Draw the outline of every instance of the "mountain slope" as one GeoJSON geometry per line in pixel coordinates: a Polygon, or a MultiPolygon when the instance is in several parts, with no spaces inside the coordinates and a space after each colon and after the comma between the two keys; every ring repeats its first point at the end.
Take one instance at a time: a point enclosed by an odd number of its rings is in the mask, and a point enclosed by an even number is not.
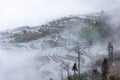
{"type": "MultiPolygon", "coordinates": [[[[61,77],[59,76],[62,72],[65,76],[67,74],[62,70],[61,65],[63,62],[67,63],[71,63],[70,64],[71,67],[75,61],[77,64],[77,55],[74,49],[78,44],[79,43],[82,47],[81,53],[82,52],[83,53],[81,56],[81,72],[83,72],[88,69],[89,69],[90,62],[95,60],[100,57],[107,54],[104,42],[103,40],[107,40],[106,36],[107,37],[111,36],[111,34],[109,35],[109,30],[111,30],[111,29],[108,28],[109,25],[105,23],[107,20],[103,21],[106,17],[107,16],[100,12],[100,13],[91,14],[87,15],[79,16],[70,16],[59,19],[56,20],[44,25],[34,27],[30,27],[28,26],[22,27],[12,30],[5,31],[0,33],[0,47],[2,52],[0,54],[1,54],[0,63],[2,65],[0,74],[4,76],[0,76],[0,80],[48,80],[52,78],[56,80],[60,80],[61,77]],[[105,29],[110,29],[107,31],[105,29]],[[107,27],[103,27],[103,25],[105,26],[107,27]],[[8,77],[3,77],[6,76],[8,77]]],[[[69,72],[73,73],[72,71],[69,72]]]]}

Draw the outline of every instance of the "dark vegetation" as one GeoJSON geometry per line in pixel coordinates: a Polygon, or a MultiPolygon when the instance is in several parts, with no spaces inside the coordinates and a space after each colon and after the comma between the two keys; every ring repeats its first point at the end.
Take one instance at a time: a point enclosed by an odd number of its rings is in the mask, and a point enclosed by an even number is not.
{"type": "Polygon", "coordinates": [[[57,28],[53,29],[43,28],[45,29],[40,29],[37,31],[29,31],[23,30],[21,34],[15,34],[11,37],[14,37],[15,42],[26,42],[34,40],[45,37],[45,36],[49,36],[49,35],[61,32],[63,30],[61,30],[57,28]]]}

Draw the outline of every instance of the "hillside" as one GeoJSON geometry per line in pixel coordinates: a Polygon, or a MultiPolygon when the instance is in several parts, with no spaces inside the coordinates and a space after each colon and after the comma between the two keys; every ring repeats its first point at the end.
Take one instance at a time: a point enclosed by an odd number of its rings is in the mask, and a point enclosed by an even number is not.
{"type": "MultiPolygon", "coordinates": [[[[115,37],[114,39],[111,27],[108,23],[109,18],[108,14],[107,16],[104,12],[100,12],[98,13],[91,14],[79,16],[71,16],[60,18],[43,25],[33,27],[25,26],[12,30],[8,30],[3,32],[0,32],[0,48],[3,52],[0,53],[4,58],[0,57],[1,65],[1,70],[0,74],[8,77],[5,77],[7,78],[0,76],[1,80],[48,80],[51,78],[58,80],[60,80],[61,76],[59,76],[62,72],[66,77],[66,73],[62,70],[61,65],[63,62],[68,63],[70,63],[70,66],[72,66],[74,62],[77,62],[77,55],[75,51],[73,50],[76,45],[80,44],[82,47],[81,64],[81,72],[83,72],[91,68],[89,67],[90,63],[103,56],[107,54],[106,48],[105,44],[106,45],[110,38],[111,39],[113,40],[117,38],[115,37]],[[15,76],[17,77],[12,77],[15,76]]],[[[73,73],[72,70],[71,73],[73,73]]]]}

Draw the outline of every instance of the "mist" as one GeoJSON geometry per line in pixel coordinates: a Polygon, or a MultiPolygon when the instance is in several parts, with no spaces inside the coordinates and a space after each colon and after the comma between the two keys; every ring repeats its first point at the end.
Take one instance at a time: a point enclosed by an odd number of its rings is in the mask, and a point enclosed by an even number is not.
{"type": "Polygon", "coordinates": [[[107,10],[115,8],[119,6],[120,1],[118,0],[90,0],[92,1],[84,0],[54,0],[48,1],[50,0],[0,0],[0,31],[7,30],[5,29],[10,29],[23,26],[32,26],[30,27],[37,26],[43,24],[44,24],[57,18],[58,18],[70,15],[79,15],[91,13],[97,12],[103,10],[107,10]]]}
{"type": "Polygon", "coordinates": [[[12,50],[14,51],[8,50],[0,50],[0,65],[1,63],[0,70],[0,80],[41,80],[39,79],[44,80],[41,76],[40,71],[39,73],[39,69],[37,69],[37,66],[39,66],[40,62],[38,62],[36,58],[37,58],[38,55],[39,54],[34,51],[18,50],[12,50]],[[36,65],[37,64],[39,65],[36,65]]]}
{"type": "MultiPolygon", "coordinates": [[[[110,19],[108,22],[115,36],[116,35],[117,35],[120,29],[118,31],[118,29],[120,25],[118,25],[120,19],[118,18],[119,14],[115,14],[115,12],[120,10],[120,1],[118,0],[0,0],[0,31],[4,31],[8,29],[12,29],[17,28],[23,26],[28,26],[32,27],[41,25],[46,23],[55,19],[58,19],[65,16],[74,15],[82,15],[99,12],[99,11],[103,10],[107,11],[107,15],[108,13],[110,17],[110,19]]],[[[30,43],[28,42],[19,44],[19,43],[13,44],[15,43],[9,45],[9,43],[3,43],[3,45],[1,40],[0,51],[0,80],[49,80],[50,78],[54,78],[54,80],[60,80],[58,75],[60,75],[60,71],[58,66],[59,64],[52,60],[56,54],[67,54],[68,52],[63,49],[59,48],[54,48],[50,50],[39,50],[42,49],[39,41],[34,41],[30,43]],[[37,49],[31,49],[31,46],[36,47],[37,45],[37,49]],[[47,66],[42,64],[46,64],[47,60],[46,59],[46,55],[48,60],[47,66]],[[1,49],[4,47],[9,49],[1,49]],[[22,47],[27,49],[23,49],[19,47],[22,47]],[[57,68],[56,72],[55,73],[55,69],[57,68]],[[17,45],[17,49],[16,49],[16,45],[17,45]],[[30,47],[26,48],[26,46],[30,47]],[[44,62],[45,59],[46,62],[44,62]],[[14,48],[15,48],[15,49],[11,49],[14,48]],[[52,58],[50,57],[53,56],[52,58]],[[40,66],[43,65],[42,67],[40,66]],[[54,73],[49,73],[52,72],[54,73]],[[42,61],[43,58],[43,62],[42,61]]],[[[101,55],[102,55],[106,48],[106,46],[107,42],[104,47],[95,47],[92,51],[94,55],[96,55],[98,50],[101,55]]],[[[72,28],[72,31],[76,29],[75,33],[76,32],[79,26],[75,27],[77,28],[72,28]]],[[[4,38],[4,36],[0,36],[0,39],[4,38]]],[[[118,40],[120,36],[118,34],[117,38],[118,40]]],[[[5,37],[7,40],[6,35],[5,37]]],[[[70,36],[73,38],[75,37],[70,36]]],[[[70,31],[70,30],[71,29],[67,30],[70,31]]],[[[97,43],[100,44],[102,43],[97,43]]]]}

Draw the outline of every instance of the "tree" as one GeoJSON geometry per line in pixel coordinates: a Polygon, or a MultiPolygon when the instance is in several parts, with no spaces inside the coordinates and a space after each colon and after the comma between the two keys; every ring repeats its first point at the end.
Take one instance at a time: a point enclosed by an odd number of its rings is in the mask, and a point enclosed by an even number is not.
{"type": "Polygon", "coordinates": [[[62,67],[67,73],[68,80],[70,80],[70,72],[71,68],[70,63],[67,63],[63,62],[61,66],[62,66],[62,67]]]}
{"type": "Polygon", "coordinates": [[[80,58],[82,54],[81,50],[82,52],[82,48],[83,49],[81,44],[77,42],[76,47],[75,45],[74,50],[78,55],[78,76],[80,79],[80,58]]]}
{"type": "Polygon", "coordinates": [[[83,53],[86,53],[85,49],[88,48],[88,45],[85,45],[83,42],[84,46],[81,44],[83,43],[77,42],[74,44],[75,45],[71,47],[73,48],[66,48],[67,51],[77,53],[77,57],[78,67],[78,76],[80,80],[80,58],[82,54],[83,56],[83,53]]]}
{"type": "Polygon", "coordinates": [[[108,45],[108,60],[109,60],[111,64],[109,65],[112,65],[113,55],[113,46],[111,42],[109,42],[108,45]]]}
{"type": "Polygon", "coordinates": [[[102,71],[101,69],[102,73],[102,80],[106,80],[107,79],[108,69],[108,61],[105,57],[104,60],[102,64],[102,69],[101,67],[102,71]]]}

